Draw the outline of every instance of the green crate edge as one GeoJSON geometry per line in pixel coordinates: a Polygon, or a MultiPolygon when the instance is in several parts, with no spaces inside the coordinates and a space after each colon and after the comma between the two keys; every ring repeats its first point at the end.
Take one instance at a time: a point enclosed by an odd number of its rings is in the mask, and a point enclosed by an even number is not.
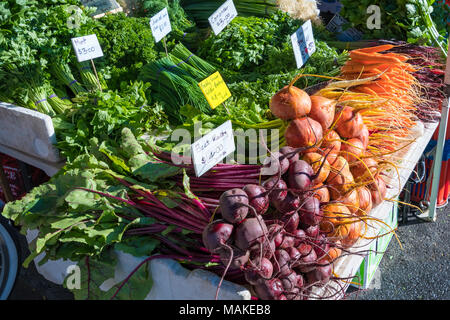
{"type": "MultiPolygon", "coordinates": [[[[373,252],[369,252],[364,258],[357,272],[350,285],[362,289],[368,289],[372,281],[380,263],[385,252],[394,234],[391,233],[377,239],[370,246],[369,250],[374,250],[374,252],[377,247],[378,254],[373,252]]],[[[391,214],[383,221],[387,224],[393,229],[397,228],[398,224],[398,203],[393,201],[391,212],[391,214]]],[[[386,229],[382,229],[378,234],[386,233],[386,229]]]]}

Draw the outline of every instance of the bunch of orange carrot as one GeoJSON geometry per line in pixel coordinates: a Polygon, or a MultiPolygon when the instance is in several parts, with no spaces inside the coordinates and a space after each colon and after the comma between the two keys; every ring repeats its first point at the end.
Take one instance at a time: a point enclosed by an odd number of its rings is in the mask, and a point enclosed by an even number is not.
{"type": "Polygon", "coordinates": [[[358,49],[349,52],[350,61],[349,59],[342,68],[342,76],[348,79],[352,79],[368,77],[381,74],[378,80],[372,83],[356,87],[354,90],[365,93],[382,95],[397,94],[403,95],[408,93],[408,90],[418,82],[410,72],[417,71],[411,64],[407,63],[408,57],[395,53],[380,53],[395,47],[392,45],[380,45],[380,46],[358,49]]]}
{"type": "Polygon", "coordinates": [[[370,145],[375,149],[395,150],[404,142],[410,128],[414,126],[416,118],[414,115],[415,105],[420,99],[419,89],[420,85],[418,81],[412,74],[417,69],[407,62],[409,56],[390,52],[385,52],[396,46],[387,44],[373,47],[357,49],[349,52],[350,58],[342,68],[340,77],[349,80],[365,78],[377,76],[377,79],[348,89],[355,94],[364,94],[367,99],[377,100],[381,103],[373,104],[367,108],[362,108],[360,112],[371,133],[375,130],[376,134],[371,134],[370,145]]]}

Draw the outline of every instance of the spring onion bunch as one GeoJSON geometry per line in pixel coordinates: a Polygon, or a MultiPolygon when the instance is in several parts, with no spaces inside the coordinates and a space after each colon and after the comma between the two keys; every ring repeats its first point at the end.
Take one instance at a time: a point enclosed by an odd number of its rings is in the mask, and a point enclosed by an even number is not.
{"type": "Polygon", "coordinates": [[[68,63],[60,62],[62,63],[55,63],[50,66],[51,73],[61,82],[69,88],[76,95],[86,91],[81,85],[75,78],[72,72],[68,63]]]}
{"type": "MultiPolygon", "coordinates": [[[[182,5],[187,14],[191,16],[195,20],[199,26],[207,26],[209,16],[221,6],[225,2],[223,1],[187,0],[181,0],[182,5]]],[[[269,16],[278,11],[277,0],[235,0],[233,1],[239,16],[269,16]]]]}
{"type": "Polygon", "coordinates": [[[145,65],[140,72],[139,80],[152,83],[152,92],[153,96],[162,101],[165,105],[165,110],[169,117],[179,123],[183,121],[183,117],[180,113],[180,106],[189,105],[206,114],[211,114],[212,111],[198,85],[198,82],[206,78],[214,72],[215,68],[193,54],[181,44],[178,44],[172,52],[167,56],[145,65]]]}

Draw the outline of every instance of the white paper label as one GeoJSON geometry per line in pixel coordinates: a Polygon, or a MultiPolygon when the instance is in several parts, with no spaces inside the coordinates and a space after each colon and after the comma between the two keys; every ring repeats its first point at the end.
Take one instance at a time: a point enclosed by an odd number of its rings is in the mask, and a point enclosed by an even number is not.
{"type": "Polygon", "coordinates": [[[96,34],[95,34],[74,38],[71,39],[75,52],[78,62],[82,62],[88,60],[89,60],[104,56],[102,50],[97,38],[96,34]]]}
{"type": "Polygon", "coordinates": [[[159,12],[150,19],[150,25],[153,36],[155,40],[155,42],[158,42],[169,33],[172,31],[171,26],[170,19],[168,13],[167,8],[165,8],[159,12]]]}
{"type": "Polygon", "coordinates": [[[301,68],[309,58],[316,50],[313,33],[312,25],[310,20],[308,20],[291,36],[291,40],[293,48],[297,66],[297,68],[301,68]]]}
{"type": "Polygon", "coordinates": [[[194,168],[197,177],[199,177],[205,173],[221,161],[231,153],[235,151],[234,135],[233,134],[231,121],[229,120],[224,123],[191,145],[191,151],[194,168]]]}
{"type": "Polygon", "coordinates": [[[215,35],[217,35],[235,18],[238,14],[234,4],[232,0],[227,0],[224,4],[219,7],[208,19],[211,26],[215,35]]]}

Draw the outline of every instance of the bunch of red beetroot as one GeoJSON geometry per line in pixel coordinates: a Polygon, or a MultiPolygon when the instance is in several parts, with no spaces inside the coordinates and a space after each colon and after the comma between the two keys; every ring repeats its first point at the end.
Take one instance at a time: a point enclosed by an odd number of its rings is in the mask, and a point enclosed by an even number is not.
{"type": "Polygon", "coordinates": [[[321,231],[319,224],[322,220],[321,203],[313,186],[313,182],[321,171],[321,167],[315,172],[309,163],[299,159],[298,150],[285,146],[277,153],[272,154],[270,163],[266,164],[265,169],[271,168],[273,174],[260,185],[254,184],[245,185],[242,189],[236,188],[224,192],[220,198],[220,218],[212,222],[205,228],[202,236],[204,245],[209,251],[220,255],[222,263],[226,266],[225,273],[229,269],[240,269],[257,297],[261,299],[306,299],[309,295],[311,288],[316,285],[322,285],[328,282],[332,276],[332,262],[342,253],[338,243],[329,240],[326,234],[321,231]]]}

